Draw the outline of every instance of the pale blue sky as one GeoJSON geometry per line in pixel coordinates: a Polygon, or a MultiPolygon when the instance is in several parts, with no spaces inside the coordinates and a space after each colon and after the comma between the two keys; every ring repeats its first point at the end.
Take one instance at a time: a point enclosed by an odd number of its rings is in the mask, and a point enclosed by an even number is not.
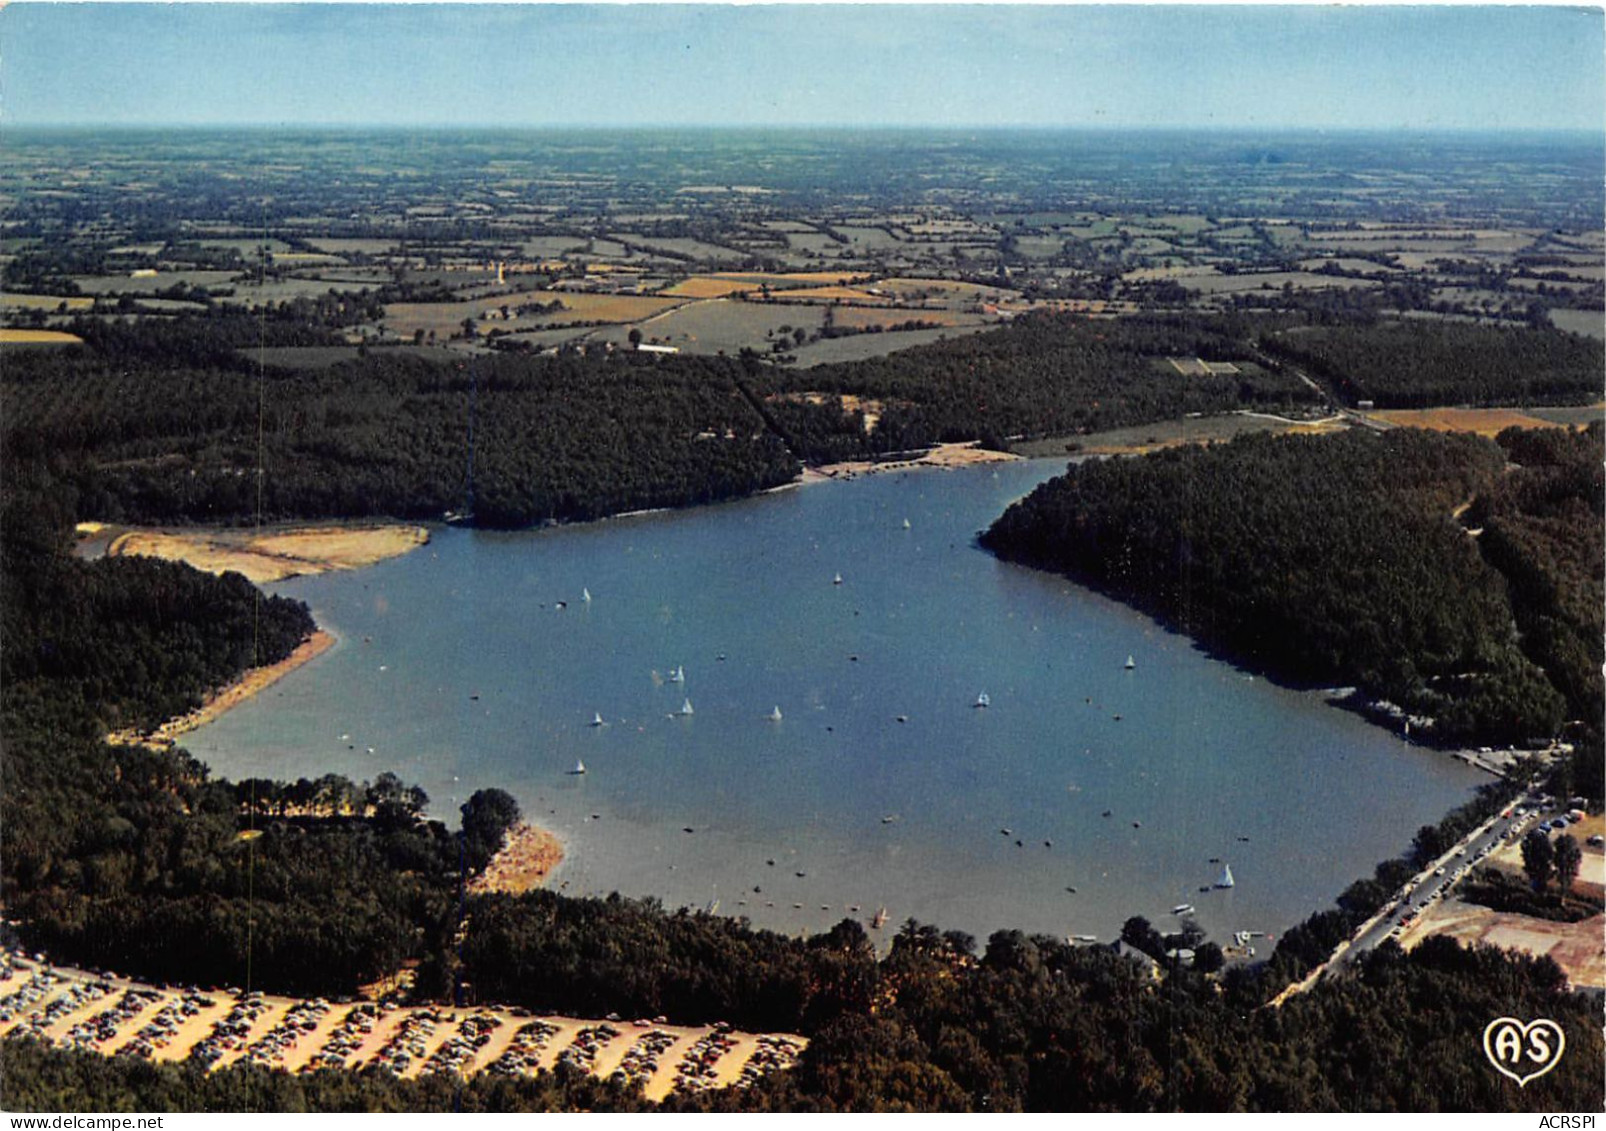
{"type": "Polygon", "coordinates": [[[565,126],[650,125],[881,125],[1485,129],[1603,129],[1606,100],[1606,19],[1599,8],[1392,7],[718,6],[111,5],[27,3],[0,9],[0,121],[10,124],[337,124],[565,126]]]}

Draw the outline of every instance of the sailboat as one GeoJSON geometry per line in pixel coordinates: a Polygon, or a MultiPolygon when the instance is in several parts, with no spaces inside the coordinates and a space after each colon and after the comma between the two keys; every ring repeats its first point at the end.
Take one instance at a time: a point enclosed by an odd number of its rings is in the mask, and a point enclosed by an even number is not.
{"type": "Polygon", "coordinates": [[[912,528],[910,522],[906,517],[902,523],[902,528],[906,530],[912,528]]]}
{"type": "Polygon", "coordinates": [[[975,709],[986,708],[990,706],[990,697],[985,691],[978,695],[974,704],[975,709]]]}
{"type": "Polygon", "coordinates": [[[582,593],[582,598],[583,602],[589,604],[593,600],[588,588],[583,588],[582,593]]]}
{"type": "Polygon", "coordinates": [[[782,714],[780,709],[777,704],[772,710],[768,717],[772,721],[778,722],[782,720],[782,714]]]}
{"type": "Polygon", "coordinates": [[[688,697],[683,701],[683,705],[679,712],[680,716],[689,716],[694,713],[692,705],[688,697]]]}
{"type": "Polygon", "coordinates": [[[1136,666],[1134,657],[1129,654],[1124,665],[1125,670],[1133,670],[1136,666]]]}
{"type": "Polygon", "coordinates": [[[883,928],[888,920],[889,916],[886,908],[882,905],[875,914],[871,924],[872,928],[878,930],[883,928]]]}
{"type": "Polygon", "coordinates": [[[579,760],[578,759],[574,767],[569,773],[572,775],[584,775],[587,771],[583,761],[579,760]]]}
{"type": "Polygon", "coordinates": [[[593,727],[601,727],[605,725],[605,722],[599,712],[594,712],[594,717],[590,724],[593,727]]]}
{"type": "Polygon", "coordinates": [[[683,683],[685,682],[685,676],[683,666],[677,666],[668,676],[669,681],[683,683]]]}
{"type": "Polygon", "coordinates": [[[843,584],[843,580],[842,576],[839,572],[834,575],[833,582],[834,585],[839,585],[843,584]]]}
{"type": "Polygon", "coordinates": [[[1229,865],[1224,865],[1222,874],[1216,882],[1214,886],[1219,889],[1231,889],[1236,885],[1229,865]]]}

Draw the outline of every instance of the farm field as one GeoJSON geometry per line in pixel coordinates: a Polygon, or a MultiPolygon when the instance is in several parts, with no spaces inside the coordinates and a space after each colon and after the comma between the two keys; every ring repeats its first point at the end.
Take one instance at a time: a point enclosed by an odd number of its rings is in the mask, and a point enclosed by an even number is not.
{"type": "Polygon", "coordinates": [[[944,309],[929,309],[905,306],[861,307],[833,307],[832,318],[837,326],[865,329],[875,326],[889,327],[911,321],[936,324],[945,327],[982,324],[990,320],[981,314],[944,309]]]}
{"type": "Polygon", "coordinates": [[[0,345],[64,345],[81,343],[82,339],[70,333],[55,330],[0,328],[0,345]]]}
{"type": "Polygon", "coordinates": [[[240,273],[234,271],[193,270],[185,271],[160,272],[154,275],[137,277],[102,275],[75,275],[72,280],[85,295],[149,295],[169,289],[181,283],[188,287],[207,289],[235,286],[240,273]]]}
{"type": "Polygon", "coordinates": [[[859,360],[882,356],[895,351],[980,331],[988,327],[978,322],[973,325],[935,329],[889,332],[878,334],[869,333],[812,342],[794,351],[800,367],[859,360]]]}
{"type": "Polygon", "coordinates": [[[1570,332],[1583,334],[1599,338],[1606,338],[1606,312],[1587,310],[1553,309],[1549,313],[1549,319],[1557,328],[1570,332]]]}
{"type": "Polygon", "coordinates": [[[65,308],[67,312],[87,311],[94,306],[94,298],[81,296],[65,297],[46,295],[9,293],[0,293],[0,309],[57,311],[65,308]]]}
{"type": "Polygon", "coordinates": [[[1462,431],[1492,437],[1508,427],[1537,428],[1564,426],[1558,423],[1519,409],[1493,408],[1438,408],[1421,410],[1391,410],[1369,411],[1364,414],[1367,419],[1398,427],[1410,427],[1441,431],[1462,431]]]}
{"type": "Polygon", "coordinates": [[[1222,415],[1195,417],[1071,436],[1048,437],[1012,445],[1011,451],[1030,458],[1066,456],[1135,454],[1176,446],[1228,441],[1238,436],[1253,433],[1308,433],[1337,431],[1349,426],[1343,418],[1335,417],[1305,422],[1278,419],[1266,414],[1232,413],[1222,415]]]}
{"type": "Polygon", "coordinates": [[[678,299],[648,296],[616,295],[571,291],[531,290],[472,301],[441,303],[394,303],[387,306],[384,322],[387,329],[403,337],[409,337],[420,330],[442,339],[461,333],[464,319],[473,319],[482,333],[497,328],[508,332],[589,322],[628,323],[648,318],[678,305],[678,299]],[[485,315],[506,305],[511,310],[521,304],[562,302],[563,309],[486,321],[485,315]]]}
{"type": "MultiPolygon", "coordinates": [[[[676,347],[684,352],[704,354],[737,353],[745,346],[768,353],[772,340],[800,326],[815,332],[823,323],[823,312],[818,309],[770,303],[745,302],[738,299],[721,298],[691,302],[651,319],[636,323],[646,340],[676,347]]],[[[627,337],[627,327],[620,326],[597,332],[596,339],[623,344],[627,337]]]]}

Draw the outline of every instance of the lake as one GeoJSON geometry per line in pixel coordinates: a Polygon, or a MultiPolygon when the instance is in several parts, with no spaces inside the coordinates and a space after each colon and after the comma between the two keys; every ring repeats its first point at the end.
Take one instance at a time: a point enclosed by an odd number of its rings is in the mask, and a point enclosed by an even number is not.
{"type": "Polygon", "coordinates": [[[426,548],[362,571],[293,580],[270,588],[306,601],[340,645],[184,741],[221,775],[292,778],[338,772],[361,781],[389,769],[425,787],[443,818],[476,788],[499,786],[566,842],[567,857],[551,881],[569,894],[621,893],[748,916],[756,926],[816,931],[885,906],[891,931],[908,916],[983,937],[1001,927],[1111,939],[1131,914],[1170,928],[1172,906],[1191,902],[1217,942],[1244,928],[1277,933],[1319,909],[1487,779],[1445,755],[1413,746],[1308,692],[1279,687],[1210,657],[1142,615],[1055,576],[994,560],[973,539],[1011,501],[1064,467],[1046,460],[828,482],[712,507],[512,534],[441,528],[426,548]],[[1208,891],[1226,863],[1237,886],[1208,891]]]}

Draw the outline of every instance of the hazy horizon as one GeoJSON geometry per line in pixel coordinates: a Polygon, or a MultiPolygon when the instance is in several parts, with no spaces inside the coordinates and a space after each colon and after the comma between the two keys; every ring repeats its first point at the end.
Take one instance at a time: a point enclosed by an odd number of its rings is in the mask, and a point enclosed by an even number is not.
{"type": "Polygon", "coordinates": [[[1519,132],[1602,132],[1606,122],[1606,16],[1601,10],[1557,7],[1277,7],[1014,5],[398,5],[21,3],[0,11],[0,45],[5,55],[0,122],[16,128],[143,127],[650,129],[853,129],[1519,132]]]}

